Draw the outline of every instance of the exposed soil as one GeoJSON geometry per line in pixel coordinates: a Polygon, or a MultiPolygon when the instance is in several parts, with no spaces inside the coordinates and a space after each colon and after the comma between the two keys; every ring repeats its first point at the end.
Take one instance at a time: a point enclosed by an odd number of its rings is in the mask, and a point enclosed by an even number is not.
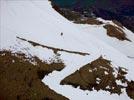
{"type": "Polygon", "coordinates": [[[42,45],[38,43],[28,40],[18,37],[16,38],[20,39],[24,41],[27,41],[28,42],[34,46],[41,46],[41,47],[53,50],[53,51],[56,55],[58,51],[61,51],[69,53],[78,54],[84,56],[89,55],[89,53],[78,52],[76,51],[71,51],[63,49],[51,47],[50,46],[42,45]]]}
{"type": "Polygon", "coordinates": [[[134,99],[134,81],[132,81],[128,83],[128,86],[126,90],[128,95],[129,96],[134,99]]]}
{"type": "Polygon", "coordinates": [[[52,90],[46,85],[41,81],[44,77],[46,75],[50,73],[55,70],[59,71],[63,69],[65,65],[61,62],[52,62],[51,64],[47,64],[47,63],[40,60],[37,57],[29,58],[26,57],[25,54],[14,53],[14,54],[9,51],[0,51],[0,100],[68,100],[67,98],[59,94],[52,90]]]}
{"type": "Polygon", "coordinates": [[[104,58],[101,57],[96,60],[82,67],[78,70],[72,74],[68,76],[64,79],[62,80],[60,84],[63,85],[71,85],[76,88],[76,87],[80,86],[80,89],[84,90],[88,90],[92,91],[94,89],[98,91],[100,90],[109,91],[111,93],[115,93],[119,95],[122,93],[122,89],[126,89],[127,87],[127,92],[128,96],[134,99],[134,82],[128,82],[128,81],[125,76],[127,73],[127,69],[121,68],[123,67],[116,68],[112,67],[112,66],[109,60],[104,59],[104,58]],[[124,84],[128,84],[128,88],[126,85],[124,84]],[[119,84],[120,83],[122,84],[119,84]]]}
{"type": "Polygon", "coordinates": [[[124,31],[117,27],[109,24],[105,25],[104,27],[107,31],[107,35],[111,37],[114,37],[122,41],[124,40],[131,41],[126,37],[126,33],[125,35],[124,31]]]}

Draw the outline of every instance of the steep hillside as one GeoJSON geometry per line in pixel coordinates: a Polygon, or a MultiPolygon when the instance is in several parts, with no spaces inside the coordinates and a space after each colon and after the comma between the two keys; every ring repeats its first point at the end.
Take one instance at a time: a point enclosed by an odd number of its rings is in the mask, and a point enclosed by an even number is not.
{"type": "MultiPolygon", "coordinates": [[[[94,91],[84,91],[80,88],[74,88],[70,86],[64,86],[60,84],[63,79],[78,70],[83,66],[88,64],[92,62],[101,56],[105,59],[111,62],[111,69],[118,69],[122,66],[126,70],[125,79],[129,82],[134,81],[134,71],[133,67],[134,63],[133,59],[134,55],[133,48],[134,50],[134,35],[130,31],[125,28],[121,28],[124,32],[124,36],[122,41],[116,38],[109,37],[105,34],[109,34],[107,27],[103,27],[108,24],[118,27],[118,26],[110,21],[106,21],[99,18],[102,22],[102,24],[93,26],[87,25],[88,26],[74,23],[68,20],[53,9],[51,5],[51,2],[46,0],[42,1],[33,1],[29,0],[25,1],[10,1],[0,0],[1,7],[0,12],[1,13],[0,26],[1,31],[0,32],[0,51],[2,52],[6,51],[17,56],[9,56],[19,60],[20,60],[16,54],[22,54],[29,58],[27,62],[20,61],[18,66],[23,68],[23,63],[32,67],[38,65],[37,61],[45,63],[43,64],[48,64],[48,67],[53,66],[48,75],[44,74],[40,77],[39,84],[41,79],[44,84],[44,87],[48,86],[47,89],[54,93],[54,97],[50,98],[44,98],[47,99],[52,99],[56,100],[55,95],[62,99],[81,100],[84,98],[84,100],[89,100],[90,97],[94,100],[102,99],[107,100],[107,99],[112,100],[128,100],[134,96],[128,95],[124,89],[125,88],[121,89],[121,95],[116,94],[112,94],[108,92],[104,89],[100,91],[92,90],[94,91]],[[59,62],[66,66],[55,65],[54,66],[52,62],[59,63],[59,62]],[[40,60],[35,59],[35,62],[32,62],[34,57],[36,57],[40,60]]],[[[1,67],[0,71],[3,71],[6,65],[3,65],[3,62],[8,61],[8,60],[3,60],[3,56],[7,59],[7,56],[4,56],[6,54],[1,54],[1,64],[0,62],[1,67]]],[[[6,81],[9,82],[7,85],[11,83],[9,76],[13,74],[15,77],[18,75],[15,69],[14,73],[5,72],[9,74],[6,81]]],[[[39,92],[38,87],[34,87],[35,91],[37,89],[36,93],[42,96],[43,91],[39,92]]],[[[12,66],[17,64],[11,64],[10,69],[12,72],[12,68],[19,68],[14,66],[12,66]]],[[[116,28],[119,34],[123,32],[116,28]]],[[[10,92],[5,95],[9,97],[9,94],[15,92],[10,92]]],[[[41,65],[37,66],[42,68],[46,66],[41,65]]],[[[33,78],[38,80],[36,74],[33,78]]],[[[1,87],[6,86],[6,85],[0,84],[1,87]]],[[[11,84],[11,88],[13,88],[14,84],[11,84]]],[[[130,92],[133,91],[133,88],[128,91],[130,92]]],[[[10,60],[8,63],[8,67],[10,64],[10,60]]],[[[5,75],[4,72],[0,75],[5,75]]],[[[25,86],[22,88],[28,88],[25,86]]],[[[126,83],[126,88],[128,87],[126,83]]],[[[39,68],[35,69],[35,71],[39,68]]],[[[43,86],[43,84],[40,85],[43,86]]]]}
{"type": "Polygon", "coordinates": [[[90,17],[96,17],[94,16],[104,18],[106,20],[116,20],[123,24],[123,25],[129,29],[134,32],[134,1],[132,0],[115,0],[117,1],[113,0],[67,0],[67,3],[66,0],[50,0],[53,1],[53,4],[57,5],[57,6],[79,12],[85,16],[90,17]]]}

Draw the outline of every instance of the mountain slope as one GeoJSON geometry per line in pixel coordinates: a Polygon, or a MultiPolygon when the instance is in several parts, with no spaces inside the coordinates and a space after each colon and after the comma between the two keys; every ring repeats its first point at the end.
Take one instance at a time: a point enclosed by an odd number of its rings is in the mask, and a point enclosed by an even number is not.
{"type": "MultiPolygon", "coordinates": [[[[69,21],[62,16],[54,10],[51,6],[50,2],[46,1],[47,0],[41,1],[29,1],[31,0],[23,1],[9,1],[1,0],[1,22],[0,26],[1,30],[0,36],[1,35],[0,49],[10,50],[13,52],[20,52],[24,53],[28,56],[36,56],[43,60],[47,60],[50,64],[49,59],[54,58],[58,55],[60,55],[60,59],[62,59],[66,66],[63,70],[59,72],[55,71],[50,74],[43,79],[44,84],[48,85],[50,88],[58,93],[63,95],[67,97],[72,100],[80,100],[83,98],[87,100],[90,98],[97,100],[98,98],[115,100],[113,99],[120,99],[125,100],[129,98],[124,91],[120,96],[116,94],[111,94],[107,92],[103,91],[95,92],[97,91],[88,92],[89,95],[86,95],[87,91],[83,91],[79,89],[80,88],[75,89],[69,86],[64,86],[60,85],[60,81],[84,65],[93,61],[99,57],[102,56],[107,59],[111,61],[113,65],[117,67],[120,66],[128,69],[126,77],[129,81],[134,80],[134,68],[133,70],[134,61],[126,56],[126,53],[122,52],[116,48],[115,48],[105,41],[97,37],[93,34],[87,34],[87,31],[81,29],[75,24],[69,21]],[[81,52],[89,55],[81,55],[73,53],[74,54],[65,51],[70,51],[81,52]],[[55,53],[53,48],[59,48],[55,53]],[[32,43],[28,42],[32,40],[32,43]],[[47,47],[53,47],[51,48],[45,48],[47,47]],[[35,45],[33,44],[38,43],[35,45]]],[[[90,33],[99,31],[97,26],[92,32],[90,33]]],[[[133,46],[130,51],[129,56],[131,56],[133,48],[133,46]]],[[[103,31],[102,27],[99,32],[103,31]]],[[[129,42],[125,42],[126,44],[129,42]]]]}
{"type": "Polygon", "coordinates": [[[76,24],[77,27],[81,30],[85,31],[85,33],[90,34],[91,34],[97,38],[103,41],[106,41],[104,42],[111,46],[118,50],[124,54],[128,57],[133,58],[134,56],[134,51],[133,53],[134,47],[134,37],[133,33],[124,27],[123,28],[117,25],[111,21],[105,21],[100,18],[97,19],[100,20],[104,23],[100,25],[81,24],[76,24]],[[124,40],[123,41],[118,39],[119,38],[113,37],[111,37],[107,35],[107,29],[103,28],[106,26],[104,25],[113,25],[115,28],[115,26],[122,30],[126,35],[127,38],[131,40],[130,41],[124,40]],[[96,28],[98,29],[96,32],[96,28]]]}
{"type": "Polygon", "coordinates": [[[134,4],[133,0],[117,0],[119,1],[111,0],[82,0],[68,0],[68,2],[67,2],[64,0],[51,0],[53,3],[54,4],[60,7],[69,9],[79,12],[88,17],[100,17],[107,20],[116,20],[123,24],[123,25],[129,29],[134,32],[134,20],[133,22],[134,18],[134,4]]]}

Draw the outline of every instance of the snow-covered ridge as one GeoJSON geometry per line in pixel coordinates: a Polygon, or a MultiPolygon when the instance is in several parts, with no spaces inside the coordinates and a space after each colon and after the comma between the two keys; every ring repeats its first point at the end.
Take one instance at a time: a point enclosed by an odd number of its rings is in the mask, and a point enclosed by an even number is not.
{"type": "MultiPolygon", "coordinates": [[[[10,49],[15,52],[20,51],[24,53],[36,56],[43,60],[46,60],[55,55],[52,50],[38,46],[33,46],[27,42],[19,39],[17,37],[23,38],[40,44],[49,46],[51,47],[63,49],[72,51],[85,52],[89,53],[90,55],[83,56],[75,54],[69,54],[61,51],[57,52],[61,55],[61,58],[64,62],[66,64],[66,68],[60,72],[56,72],[56,71],[44,78],[45,82],[50,88],[63,95],[70,98],[72,100],[83,100],[81,99],[87,100],[92,97],[93,99],[97,100],[100,98],[106,100],[106,98],[112,100],[120,100],[118,99],[126,100],[130,98],[124,93],[120,96],[116,95],[111,95],[106,92],[96,92],[96,91],[89,93],[91,95],[86,95],[87,91],[83,91],[79,89],[73,89],[72,87],[59,85],[60,81],[64,78],[78,69],[84,65],[92,61],[101,56],[103,56],[107,59],[111,60],[113,65],[118,66],[124,67],[124,68],[128,69],[127,79],[134,80],[134,73],[133,75],[134,69],[133,70],[134,61],[126,56],[134,56],[134,42],[130,43],[125,41],[122,43],[115,39],[111,43],[110,38],[106,38],[105,34],[97,34],[100,33],[106,33],[106,30],[100,26],[92,26],[88,25],[80,26],[82,25],[77,25],[69,21],[62,16],[53,9],[50,2],[46,0],[33,1],[29,0],[23,0],[19,1],[15,0],[11,1],[1,0],[0,3],[1,7],[0,12],[1,16],[0,21],[0,50],[6,49],[10,49]],[[63,34],[61,37],[61,32],[63,34]],[[124,50],[121,48],[126,48],[124,50]]],[[[134,41],[134,35],[125,28],[126,33],[128,33],[128,37],[134,41]]]]}

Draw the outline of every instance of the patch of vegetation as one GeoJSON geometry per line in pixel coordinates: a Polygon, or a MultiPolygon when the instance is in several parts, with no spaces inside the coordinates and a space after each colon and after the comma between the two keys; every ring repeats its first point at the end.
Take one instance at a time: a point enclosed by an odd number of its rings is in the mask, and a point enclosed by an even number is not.
{"type": "Polygon", "coordinates": [[[71,85],[76,88],[76,87],[80,86],[80,89],[84,90],[88,90],[93,91],[93,89],[97,90],[97,91],[101,90],[108,91],[111,93],[115,93],[119,95],[122,93],[122,89],[127,89],[128,96],[134,99],[133,97],[134,95],[134,83],[127,80],[125,76],[127,73],[127,69],[121,67],[117,68],[112,67],[112,66],[109,60],[104,59],[104,58],[101,57],[96,60],[84,66],[72,74],[68,76],[64,79],[62,80],[60,84],[63,85],[71,85]],[[127,86],[128,83],[128,88],[127,86]]]}
{"type": "Polygon", "coordinates": [[[46,85],[41,81],[44,77],[45,76],[55,70],[59,71],[63,69],[65,65],[61,62],[63,61],[55,62],[50,63],[52,64],[47,64],[47,63],[42,61],[36,57],[30,58],[26,57],[25,54],[16,53],[12,53],[9,51],[0,51],[0,100],[68,100],[67,98],[59,94],[52,90],[46,85]]]}
{"type": "MultiPolygon", "coordinates": [[[[111,36],[109,37],[114,37],[118,39],[123,41],[124,40],[131,41],[126,37],[126,33],[125,35],[124,31],[117,27],[109,24],[107,25],[104,26],[104,27],[107,31],[107,35],[111,36]]],[[[116,21],[116,23],[117,23],[117,22],[116,21]]]]}
{"type": "Polygon", "coordinates": [[[134,81],[130,81],[132,82],[128,82],[128,87],[126,89],[128,96],[132,98],[133,100],[134,98],[134,81]]]}

